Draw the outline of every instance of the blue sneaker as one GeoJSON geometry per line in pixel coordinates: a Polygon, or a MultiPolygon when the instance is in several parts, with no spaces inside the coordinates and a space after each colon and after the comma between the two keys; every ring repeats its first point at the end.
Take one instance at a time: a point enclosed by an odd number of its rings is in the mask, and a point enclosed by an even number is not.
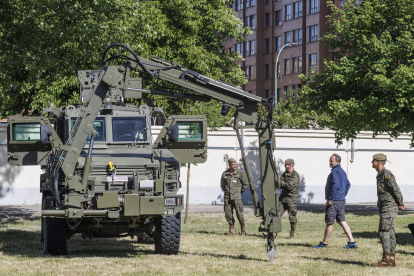
{"type": "Polygon", "coordinates": [[[321,242],[317,245],[312,247],[315,248],[327,248],[328,245],[323,243],[324,242],[321,242]]]}
{"type": "Polygon", "coordinates": [[[355,242],[348,242],[348,244],[345,248],[344,246],[344,249],[357,249],[358,247],[355,242]]]}

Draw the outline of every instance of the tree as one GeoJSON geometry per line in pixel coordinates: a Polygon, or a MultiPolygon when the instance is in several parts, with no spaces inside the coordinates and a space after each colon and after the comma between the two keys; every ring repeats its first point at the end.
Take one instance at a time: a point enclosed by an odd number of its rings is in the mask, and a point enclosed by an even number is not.
{"type": "MultiPolygon", "coordinates": [[[[237,52],[225,53],[222,44],[224,37],[233,37],[240,41],[245,41],[244,34],[248,33],[248,29],[241,26],[242,22],[229,7],[231,0],[166,0],[144,1],[122,0],[115,1],[93,0],[78,1],[72,0],[59,1],[37,0],[5,0],[0,3],[0,99],[0,118],[21,113],[38,115],[42,108],[49,105],[50,95],[56,99],[55,105],[62,106],[68,103],[79,101],[77,78],[77,70],[98,68],[102,52],[111,43],[120,42],[128,45],[139,55],[149,59],[153,55],[182,64],[185,67],[217,79],[239,85],[246,81],[243,72],[234,61],[242,59],[237,52]]],[[[184,100],[175,101],[154,98],[156,104],[166,108],[167,115],[178,108],[182,115],[191,112],[191,103],[184,100]]],[[[220,113],[220,105],[213,101],[203,106],[206,114],[220,113]]],[[[179,89],[170,85],[170,89],[179,89]]]]}
{"type": "MultiPolygon", "coordinates": [[[[307,97],[301,96],[297,98],[294,95],[294,91],[292,90],[288,92],[290,96],[286,97],[282,100],[277,103],[273,115],[273,120],[277,128],[303,129],[318,128],[322,125],[324,126],[329,125],[331,118],[325,113],[318,114],[313,110],[309,108],[309,100],[307,97]]],[[[267,109],[262,105],[259,111],[260,120],[265,121],[267,117],[267,109]]],[[[297,93],[300,94],[300,91],[297,93]]]]}
{"type": "Polygon", "coordinates": [[[365,0],[359,6],[353,1],[347,1],[344,9],[338,9],[331,3],[327,1],[332,8],[332,13],[328,18],[328,23],[333,30],[332,34],[328,33],[321,39],[332,52],[332,60],[325,59],[325,70],[315,75],[301,76],[301,80],[309,83],[303,89],[303,95],[311,100],[309,107],[320,114],[326,112],[330,114],[332,119],[329,123],[336,132],[336,140],[340,143],[343,138],[355,138],[358,132],[364,130],[370,130],[374,132],[374,136],[380,133],[389,133],[392,137],[396,137],[403,132],[412,132],[414,128],[414,32],[413,28],[414,16],[414,2],[403,0],[365,0]]]}

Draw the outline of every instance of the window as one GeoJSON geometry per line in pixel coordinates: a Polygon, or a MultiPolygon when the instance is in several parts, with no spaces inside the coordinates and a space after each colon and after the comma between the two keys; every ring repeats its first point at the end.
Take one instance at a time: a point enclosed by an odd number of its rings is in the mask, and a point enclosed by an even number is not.
{"type": "Polygon", "coordinates": [[[280,88],[277,88],[277,97],[276,95],[277,99],[277,102],[281,101],[280,100],[280,88]]]}
{"type": "Polygon", "coordinates": [[[297,36],[298,30],[293,30],[293,43],[297,43],[298,41],[297,40],[297,36]]]}
{"type": "Polygon", "coordinates": [[[254,21],[255,21],[254,15],[251,15],[249,18],[249,25],[250,29],[253,29],[251,30],[255,29],[255,25],[254,21]]]}
{"type": "MultiPolygon", "coordinates": [[[[285,32],[285,44],[289,44],[291,42],[290,37],[290,32],[285,32]]],[[[289,47],[288,45],[287,47],[289,47]]]]}
{"type": "Polygon", "coordinates": [[[293,73],[298,73],[297,59],[295,56],[293,59],[293,73]]]}
{"type": "Polygon", "coordinates": [[[253,91],[247,91],[251,94],[252,94],[253,91]]]}
{"type": "Polygon", "coordinates": [[[278,62],[277,65],[277,78],[280,78],[280,62],[278,62]]]}
{"type": "Polygon", "coordinates": [[[298,69],[298,73],[302,73],[302,56],[299,56],[298,59],[298,67],[297,65],[298,69]]]}
{"type": "Polygon", "coordinates": [[[318,33],[317,29],[318,25],[314,25],[309,27],[310,29],[310,34],[309,41],[312,42],[316,42],[318,39],[318,33]]]}
{"type": "Polygon", "coordinates": [[[250,41],[249,44],[250,42],[250,55],[254,55],[255,54],[254,47],[254,41],[250,41]]]}
{"type": "Polygon", "coordinates": [[[269,98],[269,90],[265,90],[265,97],[266,99],[269,98]]]}
{"type": "Polygon", "coordinates": [[[285,95],[284,99],[287,99],[288,95],[289,95],[288,86],[284,86],[285,95]]]}
{"type": "Polygon", "coordinates": [[[246,56],[249,56],[250,54],[250,48],[249,45],[250,47],[250,43],[248,40],[246,43],[246,56]]]}
{"type": "Polygon", "coordinates": [[[298,29],[298,45],[301,45],[302,43],[302,29],[298,29]]]}
{"type": "Polygon", "coordinates": [[[249,79],[249,81],[254,79],[253,76],[254,78],[253,73],[254,73],[253,70],[254,70],[253,66],[246,66],[246,77],[248,81],[249,79]]]}
{"type": "Polygon", "coordinates": [[[265,52],[266,54],[269,53],[269,41],[268,37],[265,41],[265,52]]]}
{"type": "MultiPolygon", "coordinates": [[[[112,133],[113,137],[113,141],[133,141],[137,138],[137,142],[142,141],[147,143],[147,139],[146,118],[144,117],[112,117],[112,121],[113,129],[112,133]]],[[[95,119],[94,128],[98,130],[95,124],[97,121],[95,119]]]]}
{"type": "Polygon", "coordinates": [[[293,3],[293,18],[297,18],[302,16],[302,1],[297,2],[293,3]]]}
{"type": "Polygon", "coordinates": [[[285,21],[290,20],[291,18],[291,7],[290,5],[286,5],[285,8],[285,21]]]}
{"type": "Polygon", "coordinates": [[[235,11],[242,10],[243,8],[243,0],[235,0],[235,11]]]}
{"type": "Polygon", "coordinates": [[[265,28],[269,28],[269,25],[270,15],[271,14],[267,13],[265,15],[265,28]]]}
{"type": "Polygon", "coordinates": [[[266,5],[269,4],[269,0],[266,0],[265,3],[266,5]]]}
{"type": "Polygon", "coordinates": [[[235,44],[235,51],[239,53],[241,57],[242,56],[243,58],[243,43],[238,43],[240,44],[235,44]]]}
{"type": "MultiPolygon", "coordinates": [[[[255,1],[254,0],[250,0],[250,5],[252,8],[255,4],[255,1]]],[[[248,1],[249,0],[247,0],[247,1],[248,1]]]]}
{"type": "Polygon", "coordinates": [[[289,59],[285,59],[284,62],[285,67],[285,71],[284,74],[287,75],[289,74],[289,59]]]}
{"type": "Polygon", "coordinates": [[[265,64],[265,79],[269,79],[269,64],[265,64]]]}
{"type": "Polygon", "coordinates": [[[310,0],[310,14],[312,14],[318,12],[318,0],[310,0]]]}
{"type": "Polygon", "coordinates": [[[275,26],[280,26],[282,23],[281,24],[282,20],[281,16],[282,10],[279,10],[275,12],[275,26]]]}
{"type": "Polygon", "coordinates": [[[41,127],[40,123],[24,123],[20,124],[12,124],[12,141],[33,141],[33,142],[42,140],[41,139],[40,133],[41,131],[41,127]]]}
{"type": "Polygon", "coordinates": [[[277,52],[279,52],[281,48],[281,37],[279,36],[280,37],[276,37],[275,40],[276,44],[275,42],[276,47],[275,50],[277,52]]]}
{"type": "Polygon", "coordinates": [[[309,65],[310,69],[315,70],[313,71],[317,71],[317,53],[313,54],[310,54],[309,57],[309,65]]]}
{"type": "MultiPolygon", "coordinates": [[[[97,132],[97,134],[94,139],[94,142],[106,142],[106,129],[105,118],[103,117],[97,117],[94,122],[93,125],[97,132]]],[[[77,119],[76,117],[71,117],[71,128],[73,128],[73,126],[77,119]]],[[[137,121],[141,119],[145,120],[145,117],[133,117],[132,119],[137,121]]],[[[113,132],[116,131],[114,121],[113,123],[113,132]]],[[[121,120],[125,119],[123,118],[125,117],[113,117],[121,120]]],[[[128,141],[132,141],[135,139],[136,131],[133,138],[128,141]]],[[[88,140],[89,142],[91,137],[89,134],[87,142],[88,140]]],[[[113,137],[113,141],[116,141],[114,135],[113,137]]],[[[144,129],[145,127],[145,121],[144,122],[144,129]]],[[[146,133],[145,136],[146,138],[146,133]]]]}
{"type": "Polygon", "coordinates": [[[202,140],[203,138],[203,124],[202,122],[180,121],[182,122],[177,122],[176,125],[177,125],[179,130],[178,135],[178,140],[202,140]]]}

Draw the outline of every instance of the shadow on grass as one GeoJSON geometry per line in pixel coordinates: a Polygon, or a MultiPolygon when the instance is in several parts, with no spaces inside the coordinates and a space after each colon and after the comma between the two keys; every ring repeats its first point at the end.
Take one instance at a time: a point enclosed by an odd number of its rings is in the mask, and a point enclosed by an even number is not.
{"type": "Polygon", "coordinates": [[[24,221],[18,221],[22,219],[25,221],[39,221],[39,225],[40,223],[40,217],[24,216],[13,216],[9,217],[4,217],[0,218],[0,228],[4,228],[8,227],[5,225],[11,225],[24,224],[24,221]]]}
{"type": "MultiPolygon", "coordinates": [[[[414,243],[414,238],[411,233],[396,233],[396,241],[398,245],[413,245],[414,243]]],[[[378,232],[371,232],[366,231],[362,232],[353,232],[352,234],[354,238],[358,238],[377,239],[379,243],[380,241],[380,236],[378,232]]]]}
{"type": "Polygon", "coordinates": [[[229,258],[239,260],[246,260],[255,261],[268,262],[268,260],[259,259],[255,258],[250,258],[244,255],[245,254],[233,255],[217,254],[213,253],[199,252],[201,253],[195,252],[181,252],[181,250],[179,254],[193,255],[196,256],[207,256],[219,258],[229,258]]]}
{"type": "Polygon", "coordinates": [[[396,253],[397,254],[412,255],[414,256],[414,252],[406,252],[408,251],[398,250],[397,248],[396,253]]]}
{"type": "MultiPolygon", "coordinates": [[[[202,231],[186,232],[186,234],[192,233],[201,234],[217,235],[220,236],[227,236],[225,235],[229,232],[219,232],[221,233],[211,231],[201,230],[202,231]]],[[[264,237],[263,235],[259,233],[257,234],[252,234],[246,233],[246,236],[253,237],[264,237]]],[[[239,233],[235,233],[237,234],[233,236],[238,236],[241,234],[239,233]]],[[[229,237],[231,237],[230,235],[229,237]]]]}
{"type": "Polygon", "coordinates": [[[370,264],[365,263],[358,261],[342,260],[330,258],[319,258],[303,256],[301,257],[303,258],[316,261],[330,261],[342,264],[350,264],[362,266],[370,266],[370,264]]]}
{"type": "Polygon", "coordinates": [[[304,243],[287,243],[279,244],[278,242],[277,246],[289,246],[304,247],[311,247],[316,244],[304,243]]]}

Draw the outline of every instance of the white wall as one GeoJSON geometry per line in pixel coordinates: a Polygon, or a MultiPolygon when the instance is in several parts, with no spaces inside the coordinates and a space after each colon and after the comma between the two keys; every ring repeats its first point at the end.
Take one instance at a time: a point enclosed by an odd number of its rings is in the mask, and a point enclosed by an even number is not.
{"type": "MultiPolygon", "coordinates": [[[[295,161],[295,168],[301,176],[300,203],[320,203],[324,201],[324,188],[330,169],[328,163],[329,157],[334,153],[338,153],[342,158],[342,167],[347,173],[352,186],[347,198],[347,202],[376,202],[376,188],[375,177],[377,173],[371,166],[372,155],[378,152],[384,152],[393,163],[387,163],[386,167],[393,172],[402,191],[406,201],[414,201],[414,193],[410,162],[414,152],[409,147],[411,136],[403,135],[396,139],[390,139],[388,135],[381,135],[372,139],[372,133],[368,132],[361,133],[354,142],[355,154],[351,163],[351,142],[344,141],[343,145],[337,147],[334,141],[334,132],[327,130],[275,130],[277,149],[274,154],[281,173],[284,160],[292,157],[295,161]]],[[[208,159],[206,163],[191,166],[190,187],[190,204],[220,204],[223,198],[219,185],[221,174],[227,167],[227,160],[232,157],[239,161],[241,155],[234,130],[230,128],[223,128],[218,131],[209,132],[209,142],[208,159]]],[[[40,204],[41,198],[39,191],[39,176],[41,171],[39,166],[11,167],[7,163],[6,130],[5,125],[0,125],[0,205],[21,204],[40,204]]],[[[257,147],[257,134],[252,130],[244,130],[244,144],[254,178],[258,180],[260,168],[257,147]]],[[[187,167],[182,167],[181,172],[181,182],[183,187],[179,192],[185,195],[187,179],[187,167]]],[[[248,190],[242,195],[245,203],[251,202],[251,197],[248,190]]],[[[161,127],[152,127],[154,136],[158,135],[161,127]]],[[[243,169],[241,162],[239,162],[239,168],[243,169]]]]}

